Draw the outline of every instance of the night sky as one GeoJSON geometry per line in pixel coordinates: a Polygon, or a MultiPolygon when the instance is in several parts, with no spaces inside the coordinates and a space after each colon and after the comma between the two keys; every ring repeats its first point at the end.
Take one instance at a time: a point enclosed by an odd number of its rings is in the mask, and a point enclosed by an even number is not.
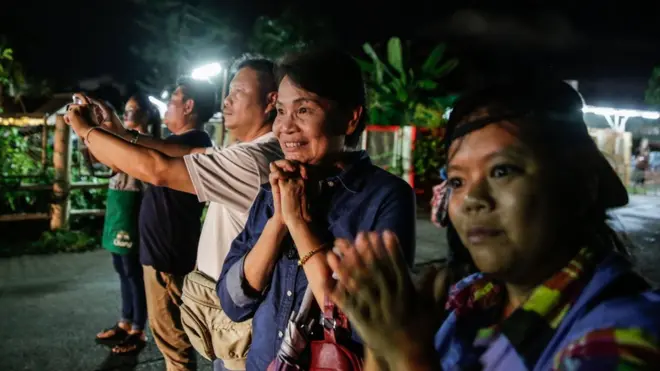
{"type": "MultiPolygon", "coordinates": [[[[274,1],[225,0],[217,2],[218,12],[232,17],[240,32],[248,31],[259,14],[277,15],[287,4],[300,4],[301,13],[311,17],[321,12],[331,17],[346,48],[357,51],[361,42],[384,40],[393,35],[420,40],[448,41],[452,52],[468,65],[494,73],[523,67],[543,71],[551,71],[565,78],[575,78],[584,81],[583,92],[587,97],[605,103],[609,101],[629,106],[641,104],[646,81],[653,65],[660,65],[660,3],[649,1],[554,1],[546,5],[539,1],[458,1],[452,2],[407,0],[390,4],[380,1],[330,1],[324,4],[308,1],[274,1]]],[[[135,20],[139,13],[138,8],[129,0],[95,1],[43,1],[23,0],[10,2],[0,12],[0,34],[5,34],[15,50],[15,57],[23,63],[28,75],[67,84],[78,79],[108,74],[121,81],[130,81],[143,73],[147,67],[128,51],[130,45],[139,44],[142,36],[135,20]]]]}

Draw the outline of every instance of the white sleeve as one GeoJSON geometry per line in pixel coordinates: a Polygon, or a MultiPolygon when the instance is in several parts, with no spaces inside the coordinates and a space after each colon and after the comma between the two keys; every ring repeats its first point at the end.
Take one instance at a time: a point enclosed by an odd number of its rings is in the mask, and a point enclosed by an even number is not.
{"type": "Polygon", "coordinates": [[[254,157],[247,149],[240,146],[236,146],[223,149],[215,148],[212,152],[192,154],[184,156],[184,160],[200,202],[216,202],[238,211],[247,213],[259,191],[261,183],[261,174],[254,157]]]}

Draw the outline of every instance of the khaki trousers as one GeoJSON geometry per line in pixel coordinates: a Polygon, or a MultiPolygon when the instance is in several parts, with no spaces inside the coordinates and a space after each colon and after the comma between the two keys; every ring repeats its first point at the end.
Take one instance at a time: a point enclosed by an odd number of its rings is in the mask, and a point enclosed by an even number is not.
{"type": "Polygon", "coordinates": [[[180,308],[183,282],[185,276],[179,276],[158,271],[150,266],[143,266],[147,308],[150,327],[153,334],[156,345],[165,358],[167,371],[196,371],[196,358],[194,350],[182,326],[180,308]]]}
{"type": "Polygon", "coordinates": [[[181,313],[182,325],[195,349],[204,357],[209,360],[221,359],[226,370],[245,370],[247,355],[252,341],[252,319],[239,323],[235,323],[231,321],[223,310],[216,292],[216,282],[197,269],[186,276],[182,291],[182,299],[183,303],[180,307],[181,313]]]}

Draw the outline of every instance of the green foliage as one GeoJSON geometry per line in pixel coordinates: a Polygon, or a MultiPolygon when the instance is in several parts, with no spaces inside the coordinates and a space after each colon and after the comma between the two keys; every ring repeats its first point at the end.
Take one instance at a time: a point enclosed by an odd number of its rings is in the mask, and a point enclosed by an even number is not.
{"type": "Polygon", "coordinates": [[[444,162],[441,154],[442,152],[442,140],[443,138],[435,136],[424,136],[415,141],[415,149],[413,154],[413,158],[415,174],[418,176],[419,180],[424,181],[431,177],[438,174],[438,172],[444,162]]]}
{"type": "Polygon", "coordinates": [[[298,14],[293,9],[286,9],[279,17],[261,16],[254,22],[252,33],[248,40],[248,47],[250,51],[275,59],[280,57],[287,53],[302,51],[313,46],[333,44],[335,40],[328,20],[318,17],[312,18],[298,14]]]}
{"type": "Polygon", "coordinates": [[[426,57],[421,63],[413,63],[410,57],[410,49],[409,45],[404,46],[399,38],[393,37],[388,41],[384,61],[378,54],[372,44],[364,43],[363,49],[369,60],[356,58],[366,76],[369,98],[370,123],[382,125],[408,125],[413,123],[420,127],[440,127],[443,122],[442,117],[447,106],[446,99],[436,98],[442,95],[439,80],[455,69],[459,61],[453,58],[443,62],[445,51],[445,44],[438,44],[426,57]]]}
{"type": "Polygon", "coordinates": [[[31,148],[30,143],[20,132],[18,127],[7,127],[0,129],[0,158],[4,159],[0,165],[0,173],[3,178],[12,175],[22,175],[33,174],[40,170],[35,163],[34,155],[30,150],[31,148]]]}
{"type": "MultiPolygon", "coordinates": [[[[52,181],[52,172],[43,172],[40,163],[40,154],[34,150],[36,144],[30,140],[30,136],[24,135],[18,127],[2,127],[0,131],[0,156],[3,160],[0,166],[0,213],[33,212],[45,212],[49,199],[48,195],[38,191],[21,191],[15,190],[21,183],[21,176],[31,175],[35,177],[30,180],[39,184],[47,184],[52,181]]],[[[52,149],[50,153],[52,159],[52,149]]]]}
{"type": "Polygon", "coordinates": [[[76,252],[86,251],[96,247],[99,245],[99,241],[86,233],[81,231],[61,231],[48,231],[44,232],[39,240],[31,246],[36,249],[41,251],[76,252]]]}
{"type": "Polygon", "coordinates": [[[660,107],[660,67],[655,67],[652,72],[652,74],[648,82],[647,88],[645,92],[645,99],[646,103],[653,106],[660,107]]]}
{"type": "MultiPolygon", "coordinates": [[[[0,157],[7,160],[2,162],[2,175],[0,179],[0,214],[31,213],[48,212],[49,206],[53,201],[53,195],[50,190],[34,191],[16,190],[22,183],[28,183],[40,185],[53,183],[54,177],[52,166],[42,172],[39,153],[35,153],[35,148],[39,148],[41,138],[22,133],[20,129],[15,127],[1,127],[0,132],[0,157]],[[19,175],[32,175],[28,178],[20,178],[19,175]]],[[[0,257],[28,254],[47,254],[61,252],[73,252],[86,251],[97,247],[100,243],[99,233],[101,226],[101,218],[79,218],[71,219],[71,231],[42,232],[48,225],[48,221],[30,222],[31,221],[0,223],[0,229],[5,237],[0,245],[0,257]],[[39,236],[38,241],[33,238],[39,236]]],[[[73,190],[70,194],[70,208],[75,209],[104,209],[107,189],[73,190]]],[[[79,151],[73,150],[71,176],[73,182],[107,182],[107,180],[90,177],[82,167],[77,165],[81,161],[79,151]]],[[[48,164],[52,164],[52,146],[48,146],[47,153],[48,164]]]]}
{"type": "Polygon", "coordinates": [[[23,97],[28,96],[41,96],[50,94],[51,92],[47,81],[36,82],[26,79],[22,65],[14,59],[14,52],[12,48],[8,47],[4,37],[0,35],[0,114],[5,111],[4,102],[5,96],[12,98],[15,102],[19,104],[23,112],[27,112],[23,102],[23,97]]]}
{"type": "MultiPolygon", "coordinates": [[[[45,172],[41,164],[41,139],[40,135],[26,133],[16,127],[0,127],[0,156],[3,160],[0,164],[0,214],[46,212],[52,200],[52,193],[48,191],[31,191],[17,190],[21,183],[42,184],[52,184],[54,179],[53,168],[49,167],[45,172]],[[23,178],[29,174],[30,178],[23,178]]],[[[75,209],[101,209],[105,207],[107,189],[91,189],[87,190],[75,190],[70,193],[71,207],[75,209]]],[[[79,151],[74,148],[72,156],[71,178],[72,182],[91,182],[106,183],[107,180],[96,178],[89,175],[82,165],[82,159],[79,151]]],[[[52,164],[52,146],[47,146],[46,158],[48,164],[52,164]]]]}
{"type": "Polygon", "coordinates": [[[427,128],[436,129],[444,126],[446,120],[447,110],[448,108],[452,107],[458,96],[450,95],[443,97],[436,97],[430,98],[426,104],[418,104],[415,106],[415,110],[413,114],[413,123],[418,126],[427,128]]]}
{"type": "Polygon", "coordinates": [[[5,109],[3,103],[5,94],[11,97],[16,97],[20,100],[20,96],[17,97],[17,93],[21,86],[25,84],[24,78],[20,64],[14,60],[13,53],[13,49],[6,46],[4,40],[0,41],[0,113],[3,113],[5,109]]]}
{"type": "Polygon", "coordinates": [[[60,230],[56,231],[46,231],[41,234],[38,240],[30,242],[23,241],[19,242],[0,245],[0,257],[6,257],[18,255],[33,254],[48,254],[64,252],[82,252],[97,249],[100,245],[100,238],[85,231],[75,231],[60,230]]]}
{"type": "Polygon", "coordinates": [[[141,6],[144,16],[137,21],[138,27],[148,35],[148,42],[143,45],[136,45],[131,48],[132,52],[141,58],[147,65],[151,66],[151,71],[141,84],[146,91],[158,91],[175,83],[176,79],[183,75],[189,75],[197,65],[218,61],[228,61],[233,55],[239,40],[239,34],[235,32],[228,19],[224,19],[215,15],[210,1],[200,1],[194,6],[180,0],[161,1],[155,0],[135,0],[137,4],[141,6]]]}
{"type": "MultiPolygon", "coordinates": [[[[440,84],[441,80],[457,67],[459,61],[455,59],[445,60],[445,44],[440,44],[435,46],[430,53],[419,61],[412,59],[409,43],[403,44],[399,38],[393,36],[387,43],[384,56],[380,57],[373,46],[367,42],[362,47],[369,59],[356,58],[366,78],[369,107],[369,123],[379,125],[414,125],[420,128],[437,129],[445,125],[447,109],[452,106],[456,98],[452,95],[447,95],[440,84]]],[[[419,136],[415,144],[413,159],[415,172],[421,180],[425,180],[430,174],[436,173],[442,164],[441,151],[441,138],[433,137],[419,136]]],[[[402,174],[402,158],[397,158],[388,170],[395,174],[402,174]]],[[[392,152],[402,153],[400,149],[392,152]]]]}

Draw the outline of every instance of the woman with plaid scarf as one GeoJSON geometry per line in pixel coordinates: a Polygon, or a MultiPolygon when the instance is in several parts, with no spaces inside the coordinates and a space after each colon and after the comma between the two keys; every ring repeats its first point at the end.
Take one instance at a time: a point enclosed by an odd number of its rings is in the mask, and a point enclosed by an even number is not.
{"type": "Polygon", "coordinates": [[[634,273],[621,242],[606,223],[606,210],[627,204],[628,196],[623,184],[590,138],[581,113],[582,97],[565,82],[530,80],[504,82],[465,96],[456,105],[449,120],[447,135],[448,232],[452,249],[465,248],[479,272],[460,281],[447,293],[443,291],[445,277],[441,272],[416,289],[401,257],[396,236],[389,233],[358,238],[354,246],[343,240],[342,258],[328,254],[329,265],[340,281],[333,289],[333,299],[342,308],[370,351],[366,369],[415,370],[642,370],[660,368],[660,294],[634,273]],[[442,315],[444,307],[451,312],[445,320],[442,315]]]}

